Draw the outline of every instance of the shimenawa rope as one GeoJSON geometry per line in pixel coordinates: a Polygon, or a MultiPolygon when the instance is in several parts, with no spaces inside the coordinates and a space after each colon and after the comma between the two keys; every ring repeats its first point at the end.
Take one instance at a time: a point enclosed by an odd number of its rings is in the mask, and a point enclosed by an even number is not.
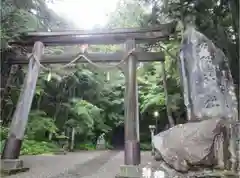
{"type": "MultiPolygon", "coordinates": [[[[118,67],[126,61],[130,55],[131,55],[137,50],[134,48],[132,49],[128,52],[127,53],[119,63],[115,65],[99,65],[95,63],[86,57],[84,54],[80,53],[71,61],[68,63],[60,67],[56,68],[54,68],[54,70],[58,70],[63,69],[70,66],[74,63],[78,61],[78,60],[82,58],[84,59],[90,64],[97,68],[103,69],[107,69],[107,70],[118,67]]],[[[32,56],[33,57],[37,64],[43,69],[47,71],[52,71],[53,69],[45,67],[46,66],[43,66],[34,54],[30,54],[28,58],[29,60],[32,56]]]]}

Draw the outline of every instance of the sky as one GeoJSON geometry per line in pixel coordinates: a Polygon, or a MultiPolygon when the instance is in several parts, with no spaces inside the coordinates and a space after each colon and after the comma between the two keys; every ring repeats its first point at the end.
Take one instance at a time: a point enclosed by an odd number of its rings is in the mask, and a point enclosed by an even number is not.
{"type": "Polygon", "coordinates": [[[116,7],[116,5],[119,0],[59,0],[54,2],[56,3],[52,4],[48,4],[48,6],[58,14],[65,17],[66,19],[70,20],[81,29],[90,29],[97,25],[103,26],[107,23],[108,19],[107,13],[108,14],[114,11],[116,7]]]}

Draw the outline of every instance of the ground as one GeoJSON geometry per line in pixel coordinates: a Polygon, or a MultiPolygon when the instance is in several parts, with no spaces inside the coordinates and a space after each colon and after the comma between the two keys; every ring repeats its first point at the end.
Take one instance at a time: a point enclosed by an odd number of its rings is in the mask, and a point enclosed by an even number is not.
{"type": "MultiPolygon", "coordinates": [[[[21,159],[23,159],[26,166],[30,168],[29,172],[20,173],[15,175],[7,176],[7,178],[114,178],[117,173],[119,173],[120,167],[124,162],[124,151],[84,151],[82,152],[69,153],[66,155],[49,155],[27,156],[22,156],[21,159]]],[[[141,155],[142,162],[148,162],[152,159],[150,152],[142,152],[142,157],[141,155]]]]}
{"type": "MultiPolygon", "coordinates": [[[[119,173],[120,167],[124,162],[124,151],[83,151],[81,152],[69,153],[66,155],[49,155],[27,156],[22,156],[21,159],[23,159],[26,166],[30,168],[29,172],[20,173],[15,175],[7,176],[7,178],[113,178],[119,173]]],[[[163,170],[159,168],[160,164],[159,162],[154,162],[150,152],[141,152],[141,162],[144,167],[150,167],[154,170],[163,170]],[[148,164],[151,162],[151,165],[148,164]]],[[[201,173],[200,171],[199,177],[203,178],[204,177],[206,178],[206,176],[201,176],[204,171],[201,173]]],[[[172,178],[175,176],[167,175],[166,174],[166,178],[172,178]]],[[[184,178],[188,177],[183,175],[178,177],[184,178]]],[[[212,176],[215,178],[219,178],[222,176],[212,176]]],[[[196,173],[195,176],[189,176],[192,178],[196,178],[196,173]]],[[[229,176],[232,178],[236,178],[236,176],[229,176]]]]}

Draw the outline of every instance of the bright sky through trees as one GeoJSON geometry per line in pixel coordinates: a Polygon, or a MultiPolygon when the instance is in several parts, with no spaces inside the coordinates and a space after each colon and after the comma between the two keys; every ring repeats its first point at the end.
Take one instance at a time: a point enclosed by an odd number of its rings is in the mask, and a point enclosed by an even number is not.
{"type": "Polygon", "coordinates": [[[107,15],[115,10],[116,6],[116,5],[119,0],[62,0],[54,2],[54,4],[49,4],[49,8],[53,9],[53,10],[61,16],[63,16],[68,20],[70,20],[78,26],[79,28],[84,29],[90,29],[94,27],[95,26],[102,26],[106,24],[108,19],[107,15]]]}

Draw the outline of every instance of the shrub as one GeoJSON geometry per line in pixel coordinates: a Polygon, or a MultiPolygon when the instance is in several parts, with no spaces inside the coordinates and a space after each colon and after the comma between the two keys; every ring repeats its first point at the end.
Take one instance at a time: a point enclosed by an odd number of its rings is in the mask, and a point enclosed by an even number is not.
{"type": "Polygon", "coordinates": [[[108,142],[106,142],[105,147],[106,145],[106,149],[112,150],[114,147],[108,142]]]}
{"type": "MultiPolygon", "coordinates": [[[[47,142],[41,141],[43,142],[38,142],[34,140],[29,140],[25,139],[22,145],[20,154],[23,155],[34,155],[46,153],[50,153],[55,151],[59,149],[59,147],[55,144],[47,142]]],[[[1,152],[2,152],[5,141],[6,140],[2,140],[1,142],[0,140],[0,146],[1,152]]]]}
{"type": "Polygon", "coordinates": [[[32,140],[24,140],[21,150],[21,154],[24,155],[34,155],[46,153],[50,153],[56,151],[58,148],[59,150],[58,146],[52,143],[41,141],[43,142],[39,142],[32,140]]]}
{"type": "Polygon", "coordinates": [[[140,143],[140,149],[144,151],[150,151],[152,148],[151,144],[149,143],[140,143]]]}
{"type": "Polygon", "coordinates": [[[0,140],[5,140],[7,138],[8,134],[9,128],[8,128],[1,126],[0,127],[0,140]]]}
{"type": "Polygon", "coordinates": [[[76,144],[76,149],[83,150],[96,150],[96,145],[95,145],[92,143],[85,143],[77,145],[76,144]]]}
{"type": "Polygon", "coordinates": [[[5,143],[5,140],[0,140],[0,148],[1,154],[5,143]]]}

